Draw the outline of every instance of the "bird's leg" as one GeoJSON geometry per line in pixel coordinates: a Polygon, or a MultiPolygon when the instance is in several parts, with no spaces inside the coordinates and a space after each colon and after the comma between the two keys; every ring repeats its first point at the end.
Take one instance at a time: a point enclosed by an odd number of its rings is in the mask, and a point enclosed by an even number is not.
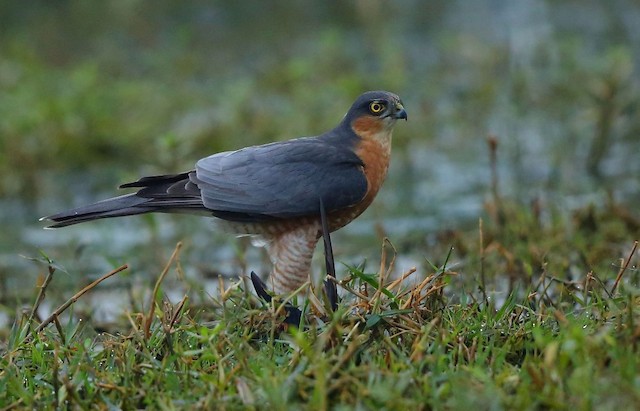
{"type": "Polygon", "coordinates": [[[315,247],[318,240],[319,228],[317,224],[307,224],[285,232],[278,235],[268,244],[268,251],[273,265],[273,269],[269,280],[273,290],[277,294],[284,294],[292,292],[309,280],[310,268],[315,247]]]}

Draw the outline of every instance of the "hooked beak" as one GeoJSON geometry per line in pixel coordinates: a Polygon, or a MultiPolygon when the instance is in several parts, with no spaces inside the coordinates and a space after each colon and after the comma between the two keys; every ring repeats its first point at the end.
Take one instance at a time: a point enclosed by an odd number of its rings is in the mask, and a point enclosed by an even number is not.
{"type": "Polygon", "coordinates": [[[407,120],[407,113],[402,105],[403,104],[398,103],[395,108],[395,111],[392,116],[395,119],[402,119],[407,120]]]}

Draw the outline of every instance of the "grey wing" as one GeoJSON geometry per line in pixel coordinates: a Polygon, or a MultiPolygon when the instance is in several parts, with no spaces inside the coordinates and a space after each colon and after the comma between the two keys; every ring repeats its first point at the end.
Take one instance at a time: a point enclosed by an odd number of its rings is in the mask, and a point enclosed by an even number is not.
{"type": "Polygon", "coordinates": [[[204,206],[222,218],[245,221],[257,221],[315,215],[319,213],[319,202],[321,198],[327,211],[331,211],[354,205],[363,199],[368,189],[368,185],[360,158],[350,149],[310,138],[246,148],[238,151],[221,153],[202,159],[197,163],[195,173],[190,174],[190,180],[198,186],[204,206]]]}

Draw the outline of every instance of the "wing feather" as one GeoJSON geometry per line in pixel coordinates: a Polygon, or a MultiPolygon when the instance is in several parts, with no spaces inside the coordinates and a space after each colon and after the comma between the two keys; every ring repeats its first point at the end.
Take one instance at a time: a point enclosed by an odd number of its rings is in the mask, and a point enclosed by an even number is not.
{"type": "Polygon", "coordinates": [[[205,207],[229,218],[236,214],[242,220],[244,215],[253,219],[286,218],[317,214],[321,197],[328,212],[353,205],[363,198],[367,190],[367,181],[362,170],[363,164],[357,155],[347,147],[312,138],[308,138],[247,148],[232,152],[219,153],[200,160],[196,165],[195,174],[190,174],[190,180],[198,186],[205,207]]]}

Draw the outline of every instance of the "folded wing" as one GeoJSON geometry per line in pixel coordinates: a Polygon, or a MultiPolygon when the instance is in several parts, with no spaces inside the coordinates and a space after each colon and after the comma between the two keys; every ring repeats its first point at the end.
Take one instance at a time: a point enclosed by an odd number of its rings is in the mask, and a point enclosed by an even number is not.
{"type": "Polygon", "coordinates": [[[190,180],[200,188],[203,205],[222,218],[243,221],[261,221],[273,219],[298,217],[317,214],[321,197],[328,211],[349,207],[359,202],[367,192],[367,182],[362,169],[363,164],[354,152],[343,146],[335,146],[315,137],[248,148],[232,152],[221,153],[202,159],[197,163],[195,174],[190,175],[190,180]]]}

